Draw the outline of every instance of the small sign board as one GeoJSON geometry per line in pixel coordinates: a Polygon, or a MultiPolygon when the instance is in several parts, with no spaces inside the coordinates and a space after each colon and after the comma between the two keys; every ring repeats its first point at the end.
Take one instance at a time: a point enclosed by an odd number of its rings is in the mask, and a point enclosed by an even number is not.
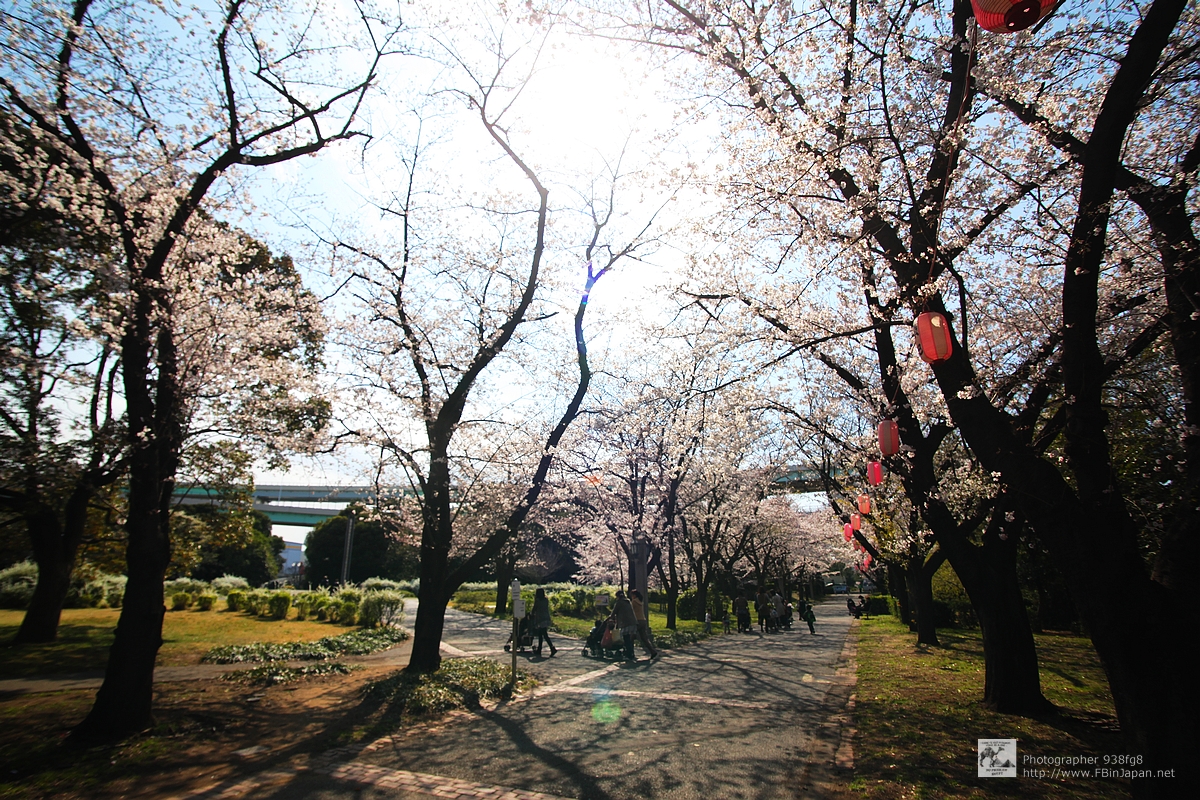
{"type": "Polygon", "coordinates": [[[521,586],[518,579],[513,579],[511,583],[511,597],[515,603],[520,598],[521,586]]]}
{"type": "Polygon", "coordinates": [[[524,599],[519,598],[513,601],[513,616],[517,619],[523,619],[526,614],[524,599]]]}
{"type": "Polygon", "coordinates": [[[605,609],[608,607],[610,600],[610,595],[603,593],[595,594],[594,605],[597,609],[605,609]]]}

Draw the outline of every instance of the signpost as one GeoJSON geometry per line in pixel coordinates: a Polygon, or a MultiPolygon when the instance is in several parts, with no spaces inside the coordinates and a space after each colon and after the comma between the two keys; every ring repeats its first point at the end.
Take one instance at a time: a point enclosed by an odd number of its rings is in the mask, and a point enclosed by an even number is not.
{"type": "Polygon", "coordinates": [[[516,656],[520,641],[520,633],[519,629],[520,621],[525,615],[524,603],[520,593],[521,588],[519,580],[514,578],[511,585],[511,592],[513,612],[513,628],[511,652],[511,659],[510,693],[515,690],[516,676],[516,656]]]}
{"type": "Polygon", "coordinates": [[[344,587],[348,581],[354,531],[355,519],[353,509],[348,514],[344,547],[344,551],[341,575],[341,583],[344,587]]]}

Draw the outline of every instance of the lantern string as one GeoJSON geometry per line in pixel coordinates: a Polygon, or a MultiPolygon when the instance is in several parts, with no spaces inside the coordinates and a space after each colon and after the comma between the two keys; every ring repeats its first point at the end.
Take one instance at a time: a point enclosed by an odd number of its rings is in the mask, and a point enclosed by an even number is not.
{"type": "MultiPolygon", "coordinates": [[[[954,123],[951,129],[951,137],[956,143],[961,131],[962,122],[970,95],[971,87],[971,75],[977,48],[978,36],[978,22],[972,14],[969,24],[969,43],[966,78],[963,93],[958,106],[954,123]]],[[[940,228],[950,184],[950,175],[948,171],[943,180],[933,226],[932,249],[927,282],[932,283],[937,262],[940,233],[940,228]]],[[[923,306],[928,310],[928,295],[923,306]]]]}

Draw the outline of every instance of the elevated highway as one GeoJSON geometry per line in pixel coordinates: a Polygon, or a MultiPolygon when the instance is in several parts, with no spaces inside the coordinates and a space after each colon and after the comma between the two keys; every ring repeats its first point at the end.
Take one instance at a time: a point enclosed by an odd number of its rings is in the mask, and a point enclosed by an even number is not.
{"type": "MultiPolygon", "coordinates": [[[[299,485],[264,484],[255,486],[253,494],[255,510],[263,512],[276,524],[310,527],[341,513],[345,506],[354,502],[374,502],[377,490],[371,486],[299,485]]],[[[821,470],[795,465],[786,465],[779,468],[778,476],[771,482],[778,493],[799,493],[824,491],[824,483],[821,470]]],[[[203,486],[179,486],[174,495],[180,505],[198,505],[218,502],[219,491],[203,486]]],[[[840,481],[853,477],[848,470],[836,469],[832,475],[833,480],[840,481]]],[[[391,489],[389,493],[409,490],[391,489]]]]}

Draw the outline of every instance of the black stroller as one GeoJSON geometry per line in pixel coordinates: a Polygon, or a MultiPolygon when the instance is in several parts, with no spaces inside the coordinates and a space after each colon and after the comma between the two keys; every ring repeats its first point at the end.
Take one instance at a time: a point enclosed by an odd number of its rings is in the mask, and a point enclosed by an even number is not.
{"type": "Polygon", "coordinates": [[[790,631],[793,623],[794,609],[792,603],[787,603],[782,614],[780,616],[778,620],[779,626],[784,630],[790,631]]]}
{"type": "MultiPolygon", "coordinates": [[[[526,648],[532,649],[534,636],[532,624],[530,619],[527,615],[519,621],[518,628],[518,633],[517,652],[524,652],[526,648]]],[[[511,632],[504,646],[504,651],[509,653],[513,645],[513,637],[511,632]]]]}
{"type": "Polygon", "coordinates": [[[586,657],[605,659],[625,659],[623,639],[616,627],[615,619],[611,618],[604,620],[597,620],[584,645],[582,655],[586,657]],[[611,630],[610,643],[607,647],[603,644],[605,633],[611,630]]]}

